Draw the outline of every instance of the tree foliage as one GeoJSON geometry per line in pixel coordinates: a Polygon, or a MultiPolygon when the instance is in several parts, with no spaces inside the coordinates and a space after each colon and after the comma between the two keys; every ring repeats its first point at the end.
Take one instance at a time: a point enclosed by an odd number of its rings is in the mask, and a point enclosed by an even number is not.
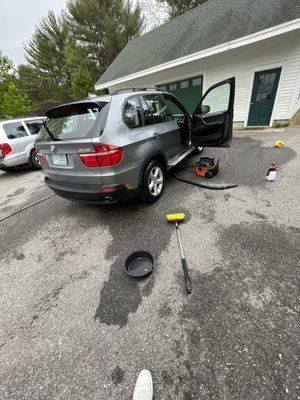
{"type": "Polygon", "coordinates": [[[94,68],[90,69],[93,79],[96,81],[128,42],[141,33],[143,22],[140,5],[133,6],[129,0],[70,0],[68,4],[69,21],[73,38],[75,39],[78,51],[86,57],[86,62],[93,62],[94,68]]]}
{"type": "Polygon", "coordinates": [[[72,74],[71,78],[71,82],[72,92],[74,96],[75,97],[79,99],[82,98],[87,97],[88,93],[94,91],[94,85],[93,80],[90,73],[88,69],[84,68],[77,68],[72,74]]]}
{"type": "Polygon", "coordinates": [[[37,114],[44,113],[46,109],[70,99],[86,97],[89,92],[94,91],[94,83],[110,64],[128,42],[141,33],[143,22],[140,5],[133,6],[130,0],[69,0],[67,4],[67,10],[57,17],[52,11],[41,21],[29,42],[25,46],[27,64],[19,65],[18,72],[20,79],[18,85],[23,92],[27,93],[32,102],[32,113],[37,114]]]}
{"type": "Polygon", "coordinates": [[[3,55],[1,51],[0,52],[0,82],[3,82],[4,79],[7,78],[12,71],[13,69],[13,64],[12,62],[7,56],[3,55]]]}
{"type": "Polygon", "coordinates": [[[54,13],[50,11],[46,17],[42,19],[40,24],[36,29],[32,37],[25,47],[28,64],[19,66],[20,86],[29,96],[32,100],[34,114],[43,113],[46,109],[71,98],[71,76],[65,58],[65,47],[68,42],[70,34],[68,22],[63,15],[56,17],[54,13]]]}
{"type": "Polygon", "coordinates": [[[30,102],[27,95],[20,90],[17,85],[18,79],[16,72],[13,67],[13,64],[11,60],[0,52],[0,118],[12,118],[16,117],[23,116],[29,113],[31,109],[30,102]]]}
{"type": "Polygon", "coordinates": [[[8,85],[7,90],[3,93],[0,106],[0,113],[1,117],[6,119],[10,118],[14,118],[28,115],[31,110],[31,105],[27,95],[21,93],[14,82],[9,82],[8,85]]]}
{"type": "Polygon", "coordinates": [[[196,7],[206,2],[208,0],[158,0],[158,2],[167,4],[169,9],[169,19],[172,19],[196,7]]]}

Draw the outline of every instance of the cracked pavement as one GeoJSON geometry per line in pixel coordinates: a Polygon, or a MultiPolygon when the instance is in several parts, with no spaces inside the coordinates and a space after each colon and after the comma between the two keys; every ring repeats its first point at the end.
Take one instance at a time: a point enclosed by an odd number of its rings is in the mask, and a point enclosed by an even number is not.
{"type": "MultiPolygon", "coordinates": [[[[154,205],[146,205],[137,200],[110,206],[94,206],[72,203],[55,196],[2,222],[0,232],[0,398],[4,400],[71,399],[104,400],[131,399],[136,377],[141,369],[148,368],[153,374],[155,399],[270,400],[299,399],[299,386],[297,381],[299,329],[299,167],[300,127],[292,127],[283,132],[238,132],[228,153],[229,158],[219,174],[210,183],[240,183],[238,188],[225,191],[209,191],[184,184],[169,176],[164,197],[154,205]],[[155,270],[151,277],[143,281],[130,280],[123,271],[124,261],[131,252],[142,249],[149,251],[155,256],[155,270]],[[182,210],[188,215],[180,230],[193,285],[192,296],[185,295],[175,227],[165,222],[165,213],[182,210]],[[277,181],[271,183],[265,181],[265,173],[273,160],[279,164],[277,181]],[[273,148],[276,139],[283,139],[287,145],[281,149],[273,148]]],[[[41,172],[24,170],[11,173],[0,173],[0,219],[52,193],[44,184],[41,172]]],[[[191,170],[178,168],[178,175],[197,181],[191,170]]],[[[217,155],[225,161],[224,150],[205,149],[204,155],[217,155]]]]}

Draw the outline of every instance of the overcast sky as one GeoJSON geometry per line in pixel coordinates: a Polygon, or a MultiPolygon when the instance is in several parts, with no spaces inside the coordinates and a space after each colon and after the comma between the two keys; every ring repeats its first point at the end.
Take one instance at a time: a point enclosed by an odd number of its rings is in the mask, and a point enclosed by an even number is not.
{"type": "MultiPolygon", "coordinates": [[[[23,44],[27,42],[31,37],[35,29],[35,25],[38,25],[41,19],[51,10],[58,14],[65,8],[67,0],[0,0],[0,50],[12,59],[15,64],[26,62],[23,44]]],[[[156,0],[132,0],[133,5],[139,1],[144,7],[146,20],[147,30],[151,29],[159,23],[162,23],[161,15],[154,12],[153,4],[156,0]]]]}
{"type": "Polygon", "coordinates": [[[27,42],[30,38],[35,29],[35,25],[39,23],[40,19],[47,14],[48,10],[52,10],[56,13],[60,13],[63,8],[65,8],[66,0],[0,0],[0,50],[11,58],[15,64],[25,62],[23,43],[27,42]]]}

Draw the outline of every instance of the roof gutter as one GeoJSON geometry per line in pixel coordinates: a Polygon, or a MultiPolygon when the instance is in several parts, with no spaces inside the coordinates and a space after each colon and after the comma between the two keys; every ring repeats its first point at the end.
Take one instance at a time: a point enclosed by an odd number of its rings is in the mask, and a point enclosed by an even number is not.
{"type": "Polygon", "coordinates": [[[148,75],[152,74],[187,63],[205,58],[237,48],[252,44],[266,39],[281,35],[300,28],[300,18],[298,18],[272,27],[219,45],[194,53],[188,55],[141,71],[110,81],[99,84],[95,84],[95,89],[98,90],[111,87],[129,81],[148,75]]]}

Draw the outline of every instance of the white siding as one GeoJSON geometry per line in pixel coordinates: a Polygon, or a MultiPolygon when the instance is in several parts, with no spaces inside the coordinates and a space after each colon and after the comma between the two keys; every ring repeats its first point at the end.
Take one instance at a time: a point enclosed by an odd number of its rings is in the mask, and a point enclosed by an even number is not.
{"type": "Polygon", "coordinates": [[[263,41],[254,45],[249,45],[243,48],[229,51],[223,54],[213,56],[203,60],[196,61],[137,79],[127,82],[121,85],[109,88],[114,90],[120,88],[142,86],[152,86],[203,74],[204,78],[204,91],[213,84],[224,79],[234,76],[236,77],[236,93],[234,121],[243,121],[246,126],[247,122],[255,72],[273,68],[282,67],[282,70],[270,125],[276,120],[288,120],[292,117],[300,103],[299,95],[300,87],[300,31],[298,30],[281,36],[263,41]]]}

